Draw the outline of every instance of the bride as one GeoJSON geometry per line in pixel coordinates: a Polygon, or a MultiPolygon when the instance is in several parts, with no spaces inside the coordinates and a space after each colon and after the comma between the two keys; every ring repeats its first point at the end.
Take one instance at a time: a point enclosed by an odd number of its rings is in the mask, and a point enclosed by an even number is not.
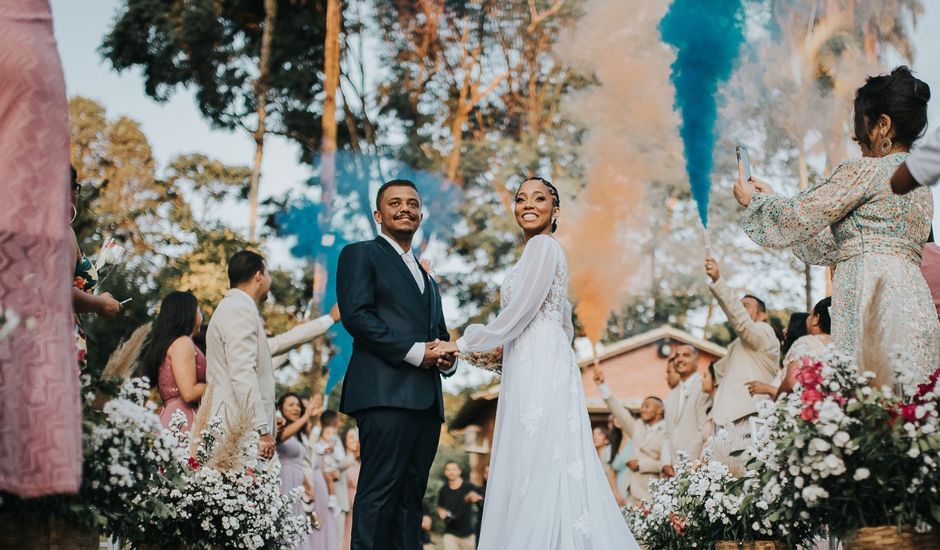
{"type": "Polygon", "coordinates": [[[439,352],[467,354],[503,348],[503,368],[479,550],[606,550],[639,548],[618,508],[600,460],[594,448],[580,373],[571,345],[573,334],[567,291],[568,275],[565,255],[559,243],[549,235],[556,230],[560,199],[557,190],[549,181],[534,176],[524,181],[514,197],[514,215],[527,241],[522,257],[506,277],[501,290],[501,312],[490,325],[471,325],[456,343],[444,342],[436,348],[439,352]]]}

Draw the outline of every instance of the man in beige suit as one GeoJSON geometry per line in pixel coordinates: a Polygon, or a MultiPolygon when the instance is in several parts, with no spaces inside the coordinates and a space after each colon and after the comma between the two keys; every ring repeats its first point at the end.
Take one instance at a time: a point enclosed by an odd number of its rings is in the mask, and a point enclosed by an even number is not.
{"type": "Polygon", "coordinates": [[[745,448],[750,433],[747,418],[757,413],[757,403],[766,396],[751,396],[747,383],[754,380],[771,384],[780,369],[780,343],[772,327],[766,322],[767,316],[765,303],[750,294],[741,299],[737,298],[722,279],[716,259],[708,258],[705,263],[706,273],[711,279],[710,288],[737,335],[736,339],[728,346],[726,355],[714,364],[718,387],[711,415],[717,430],[726,429],[731,437],[733,450],[745,448]]]}
{"type": "Polygon", "coordinates": [[[233,420],[238,409],[246,407],[252,416],[251,427],[260,433],[259,454],[264,459],[272,459],[275,448],[275,388],[272,356],[284,353],[326,332],[339,317],[337,309],[328,315],[300,325],[283,334],[267,338],[259,307],[267,297],[272,282],[262,256],[243,249],[229,259],[228,274],[231,288],[218,305],[210,321],[206,337],[207,353],[207,384],[211,393],[211,415],[233,420]]]}
{"type": "Polygon", "coordinates": [[[663,403],[659,398],[652,396],[645,398],[641,406],[639,421],[618,401],[606,384],[601,366],[594,364],[594,380],[608,408],[624,432],[632,441],[633,447],[626,466],[630,469],[629,484],[625,492],[628,503],[635,503],[650,497],[649,481],[658,477],[662,468],[661,455],[663,441],[666,434],[663,403]]]}
{"type": "Polygon", "coordinates": [[[712,401],[710,395],[702,391],[701,377],[698,372],[699,351],[693,346],[681,343],[677,348],[674,362],[675,368],[680,378],[680,382],[668,395],[665,404],[665,422],[666,430],[661,457],[663,464],[663,473],[668,476],[675,475],[673,465],[677,460],[679,452],[683,452],[692,460],[698,459],[701,455],[704,442],[704,429],[712,401]]]}

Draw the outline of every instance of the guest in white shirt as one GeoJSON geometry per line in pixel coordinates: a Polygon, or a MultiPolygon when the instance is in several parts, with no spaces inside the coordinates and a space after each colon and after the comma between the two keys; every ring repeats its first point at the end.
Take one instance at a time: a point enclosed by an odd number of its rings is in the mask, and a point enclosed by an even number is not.
{"type": "Polygon", "coordinates": [[[940,180],[940,128],[925,139],[923,143],[915,149],[897,169],[891,179],[891,186],[895,194],[905,194],[915,189],[918,185],[933,186],[940,180]]]}

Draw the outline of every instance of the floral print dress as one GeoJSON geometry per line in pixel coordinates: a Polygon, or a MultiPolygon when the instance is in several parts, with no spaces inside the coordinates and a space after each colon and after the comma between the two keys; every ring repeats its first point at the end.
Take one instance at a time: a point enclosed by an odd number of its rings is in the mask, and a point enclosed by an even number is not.
{"type": "Polygon", "coordinates": [[[833,283],[832,334],[835,345],[853,356],[858,350],[863,321],[876,284],[881,279],[883,293],[877,299],[879,326],[877,333],[896,352],[904,354],[909,375],[924,377],[940,365],[940,325],[924,278],[919,268],[922,248],[929,235],[933,214],[933,204],[930,191],[922,187],[905,196],[893,195],[888,180],[908,154],[898,153],[879,158],[864,158],[842,162],[827,179],[789,199],[769,194],[755,193],[744,215],[743,230],[759,245],[775,248],[791,247],[797,257],[809,264],[835,267],[833,283]]]}
{"type": "MultiPolygon", "coordinates": [[[[97,271],[94,265],[88,257],[83,254],[76,263],[72,286],[89,294],[94,294],[98,281],[98,276],[97,271]]],[[[80,316],[76,313],[75,318],[75,340],[77,359],[80,366],[84,368],[87,358],[87,342],[85,333],[80,316]]]]}

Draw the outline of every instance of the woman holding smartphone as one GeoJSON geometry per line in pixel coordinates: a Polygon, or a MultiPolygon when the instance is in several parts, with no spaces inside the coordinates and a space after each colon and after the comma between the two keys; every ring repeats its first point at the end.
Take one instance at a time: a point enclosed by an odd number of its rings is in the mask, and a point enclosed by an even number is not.
{"type": "MultiPolygon", "coordinates": [[[[921,250],[930,232],[933,209],[931,194],[925,187],[903,196],[893,194],[888,180],[906,158],[913,143],[922,136],[927,122],[928,85],[913,76],[908,68],[901,66],[888,75],[870,77],[857,93],[854,105],[855,137],[864,158],[843,161],[827,179],[789,199],[777,196],[769,185],[754,178],[745,179],[741,164],[733,195],[746,210],[743,223],[745,232],[759,245],[775,248],[792,247],[795,254],[807,264],[834,266],[832,306],[832,336],[836,347],[853,356],[859,348],[861,324],[871,302],[877,304],[879,321],[878,336],[910,355],[904,367],[924,376],[940,363],[940,327],[925,280],[920,271],[921,250]],[[872,299],[877,287],[881,293],[872,299]]],[[[898,373],[886,373],[883,382],[890,382],[898,373]]]]}

